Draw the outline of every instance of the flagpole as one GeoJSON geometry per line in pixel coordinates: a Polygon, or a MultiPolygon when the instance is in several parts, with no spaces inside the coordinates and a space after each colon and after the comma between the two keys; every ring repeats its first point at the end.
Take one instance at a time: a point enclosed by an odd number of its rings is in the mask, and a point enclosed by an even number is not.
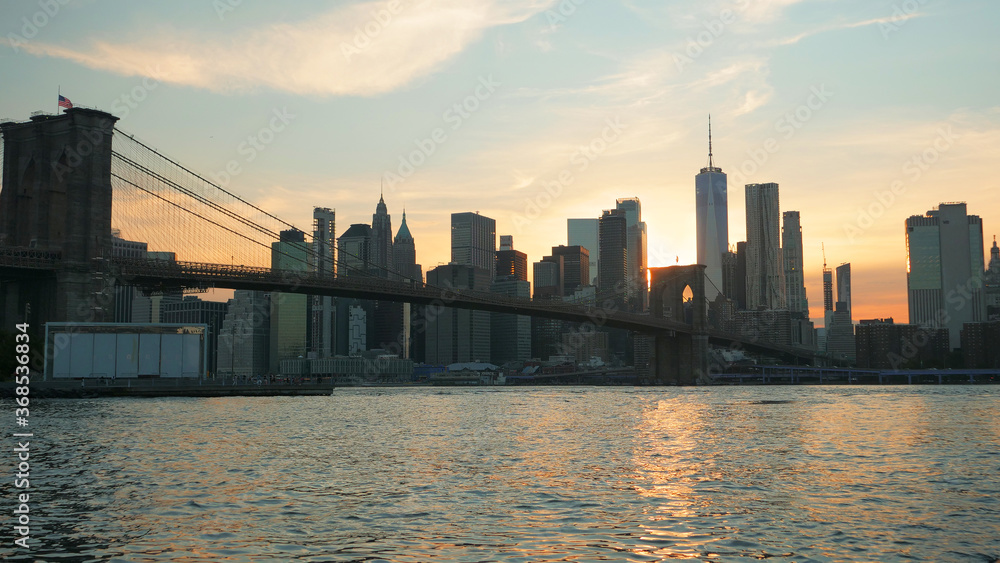
{"type": "Polygon", "coordinates": [[[59,109],[59,99],[61,96],[61,85],[58,85],[57,108],[56,115],[60,114],[59,109]]]}

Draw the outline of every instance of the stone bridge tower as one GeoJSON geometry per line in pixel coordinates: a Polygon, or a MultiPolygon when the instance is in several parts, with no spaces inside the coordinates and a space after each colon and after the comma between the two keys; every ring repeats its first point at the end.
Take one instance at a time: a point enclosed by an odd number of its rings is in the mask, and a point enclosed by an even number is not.
{"type": "Polygon", "coordinates": [[[689,385],[697,383],[700,378],[708,374],[707,302],[705,296],[705,265],[691,265],[654,268],[648,268],[651,273],[650,307],[651,315],[656,318],[669,318],[684,322],[684,290],[690,288],[693,296],[692,319],[692,334],[674,332],[656,335],[654,355],[656,379],[658,383],[667,384],[689,385]]]}
{"type": "Polygon", "coordinates": [[[25,123],[0,123],[3,139],[3,180],[0,192],[0,245],[9,250],[21,249],[57,258],[53,270],[31,270],[5,266],[0,296],[3,327],[9,329],[15,321],[27,320],[39,331],[43,322],[109,322],[113,317],[113,291],[104,260],[111,257],[111,221],[112,199],[111,174],[112,138],[116,117],[102,111],[72,107],[59,116],[37,115],[25,123]],[[30,306],[30,312],[26,320],[24,311],[30,306]]]}

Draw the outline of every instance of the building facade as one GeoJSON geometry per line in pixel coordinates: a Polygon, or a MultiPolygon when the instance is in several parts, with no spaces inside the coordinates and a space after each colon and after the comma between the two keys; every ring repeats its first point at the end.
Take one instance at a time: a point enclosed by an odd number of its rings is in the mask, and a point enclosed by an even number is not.
{"type": "Polygon", "coordinates": [[[496,253],[496,263],[494,276],[497,280],[512,277],[518,280],[527,281],[527,254],[513,249],[513,237],[509,235],[500,236],[501,240],[500,248],[496,253]]]}
{"type": "MultiPolygon", "coordinates": [[[[491,348],[490,361],[495,364],[502,365],[508,362],[524,361],[531,358],[531,316],[492,312],[491,317],[491,325],[490,340],[491,348]]],[[[490,287],[491,292],[511,297],[530,298],[530,283],[512,276],[494,279],[490,287]]]]}
{"type": "Polygon", "coordinates": [[[647,259],[647,240],[648,236],[646,223],[641,220],[641,204],[639,198],[633,198],[616,199],[616,209],[624,213],[626,217],[626,235],[627,239],[626,248],[627,253],[626,276],[629,306],[633,310],[637,312],[645,310],[648,306],[647,259]]]}
{"type": "MultiPolygon", "coordinates": [[[[334,277],[336,273],[336,244],[335,211],[329,208],[315,207],[313,214],[313,272],[322,276],[334,277]]],[[[310,324],[309,349],[311,355],[320,358],[331,357],[335,352],[334,344],[335,340],[335,299],[330,296],[309,296],[311,320],[310,324]]]]}
{"type": "MultiPolygon", "coordinates": [[[[270,373],[278,373],[281,360],[306,357],[307,336],[308,296],[301,294],[278,292],[272,292],[270,302],[271,309],[270,320],[270,373]]],[[[288,272],[310,272],[312,268],[312,255],[303,231],[293,230],[280,231],[280,241],[272,243],[271,268],[288,272]]]]}
{"type": "Polygon", "coordinates": [[[496,223],[494,219],[473,212],[464,212],[451,214],[451,260],[453,264],[473,266],[487,271],[492,278],[495,272],[496,234],[496,223]]]}
{"type": "Polygon", "coordinates": [[[983,231],[981,217],[967,214],[966,203],[943,203],[923,216],[912,216],[906,220],[907,276],[909,319],[911,324],[948,328],[951,348],[960,348],[962,327],[965,323],[985,321],[986,309],[983,289],[984,269],[983,231]]]}
{"type": "Polygon", "coordinates": [[[851,267],[850,263],[844,263],[836,268],[837,302],[844,303],[848,314],[853,320],[852,313],[851,280],[851,267]]]}
{"type": "Polygon", "coordinates": [[[599,218],[572,218],[567,220],[567,246],[582,246],[588,250],[590,265],[588,283],[592,285],[597,285],[599,266],[599,218]]]}
{"type": "Polygon", "coordinates": [[[208,338],[206,365],[210,374],[218,374],[218,361],[219,339],[229,306],[229,302],[220,302],[206,301],[194,296],[185,296],[182,301],[164,304],[161,318],[163,323],[184,324],[207,324],[207,340],[208,338]]]}
{"type": "Polygon", "coordinates": [[[695,178],[696,200],[696,234],[698,263],[706,266],[706,298],[710,301],[714,300],[718,293],[724,291],[723,264],[723,256],[729,252],[728,226],[728,200],[727,177],[720,167],[714,167],[711,137],[711,125],[709,121],[709,161],[707,167],[702,168],[695,178]]]}
{"type": "MultiPolygon", "coordinates": [[[[428,310],[425,316],[425,363],[449,365],[458,362],[486,361],[491,356],[491,328],[490,313],[486,311],[442,307],[432,311],[428,310]]],[[[493,271],[473,266],[458,264],[450,264],[431,269],[426,276],[429,285],[479,291],[489,291],[493,271]]]]}
{"type": "Polygon", "coordinates": [[[626,283],[629,270],[628,265],[628,234],[626,213],[621,210],[604,210],[599,222],[599,250],[601,258],[598,280],[598,291],[601,295],[611,299],[620,306],[624,306],[627,302],[626,283]]]}
{"type": "Polygon", "coordinates": [[[386,279],[392,278],[393,266],[393,236],[391,224],[391,217],[388,213],[384,200],[381,196],[372,219],[371,232],[371,253],[372,275],[386,279]]]}
{"type": "Polygon", "coordinates": [[[552,248],[552,257],[561,259],[562,269],[561,283],[563,296],[569,296],[581,288],[589,286],[589,252],[583,246],[558,246],[552,248]]]}
{"type": "Polygon", "coordinates": [[[856,328],[856,359],[858,368],[892,370],[931,368],[945,367],[949,349],[949,341],[947,329],[931,329],[912,324],[896,324],[892,318],[861,320],[856,328]]]}
{"type": "Polygon", "coordinates": [[[809,314],[808,304],[804,282],[803,249],[800,215],[798,211],[787,211],[782,214],[783,221],[782,232],[782,253],[784,272],[786,299],[786,306],[790,312],[805,314],[807,319],[809,314]]]}
{"type": "Polygon", "coordinates": [[[777,183],[765,183],[763,184],[746,184],[745,189],[746,196],[747,270],[747,309],[785,309],[784,288],[779,233],[779,188],[777,183]]]}
{"type": "Polygon", "coordinates": [[[1000,249],[997,244],[995,235],[990,253],[991,251],[991,257],[986,272],[984,288],[987,311],[987,320],[992,321],[1000,321],[1000,249]]]}

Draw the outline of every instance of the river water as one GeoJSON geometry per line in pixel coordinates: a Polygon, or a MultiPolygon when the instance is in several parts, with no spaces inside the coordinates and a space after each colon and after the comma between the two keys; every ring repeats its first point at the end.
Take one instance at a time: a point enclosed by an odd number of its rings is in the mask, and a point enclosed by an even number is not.
{"type": "MultiPolygon", "coordinates": [[[[31,410],[31,550],[13,549],[11,527],[5,526],[0,558],[28,561],[525,561],[748,561],[997,561],[1000,557],[1000,386],[793,387],[633,388],[504,388],[338,389],[329,397],[111,399],[38,401],[31,410]]],[[[14,508],[13,478],[0,482],[6,523],[14,508]]],[[[10,476],[13,453],[1,461],[10,476]]],[[[13,402],[5,400],[3,411],[13,416],[13,402]]]]}

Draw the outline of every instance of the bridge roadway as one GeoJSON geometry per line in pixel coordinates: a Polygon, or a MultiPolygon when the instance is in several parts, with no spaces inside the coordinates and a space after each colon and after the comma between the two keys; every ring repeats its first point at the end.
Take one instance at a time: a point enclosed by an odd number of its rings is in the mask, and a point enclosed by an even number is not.
{"type": "MultiPolygon", "coordinates": [[[[397,301],[423,305],[481,310],[548,318],[622,329],[643,333],[693,334],[692,326],[682,322],[621,311],[612,306],[604,307],[502,296],[498,294],[461,289],[432,287],[422,284],[369,277],[329,277],[308,272],[286,271],[251,266],[115,258],[111,259],[112,275],[125,283],[153,291],[211,287],[241,290],[271,291],[389,301],[397,301]]],[[[815,359],[815,351],[751,340],[741,336],[710,329],[707,334],[710,344],[775,355],[789,362],[811,361],[815,359]]]]}

